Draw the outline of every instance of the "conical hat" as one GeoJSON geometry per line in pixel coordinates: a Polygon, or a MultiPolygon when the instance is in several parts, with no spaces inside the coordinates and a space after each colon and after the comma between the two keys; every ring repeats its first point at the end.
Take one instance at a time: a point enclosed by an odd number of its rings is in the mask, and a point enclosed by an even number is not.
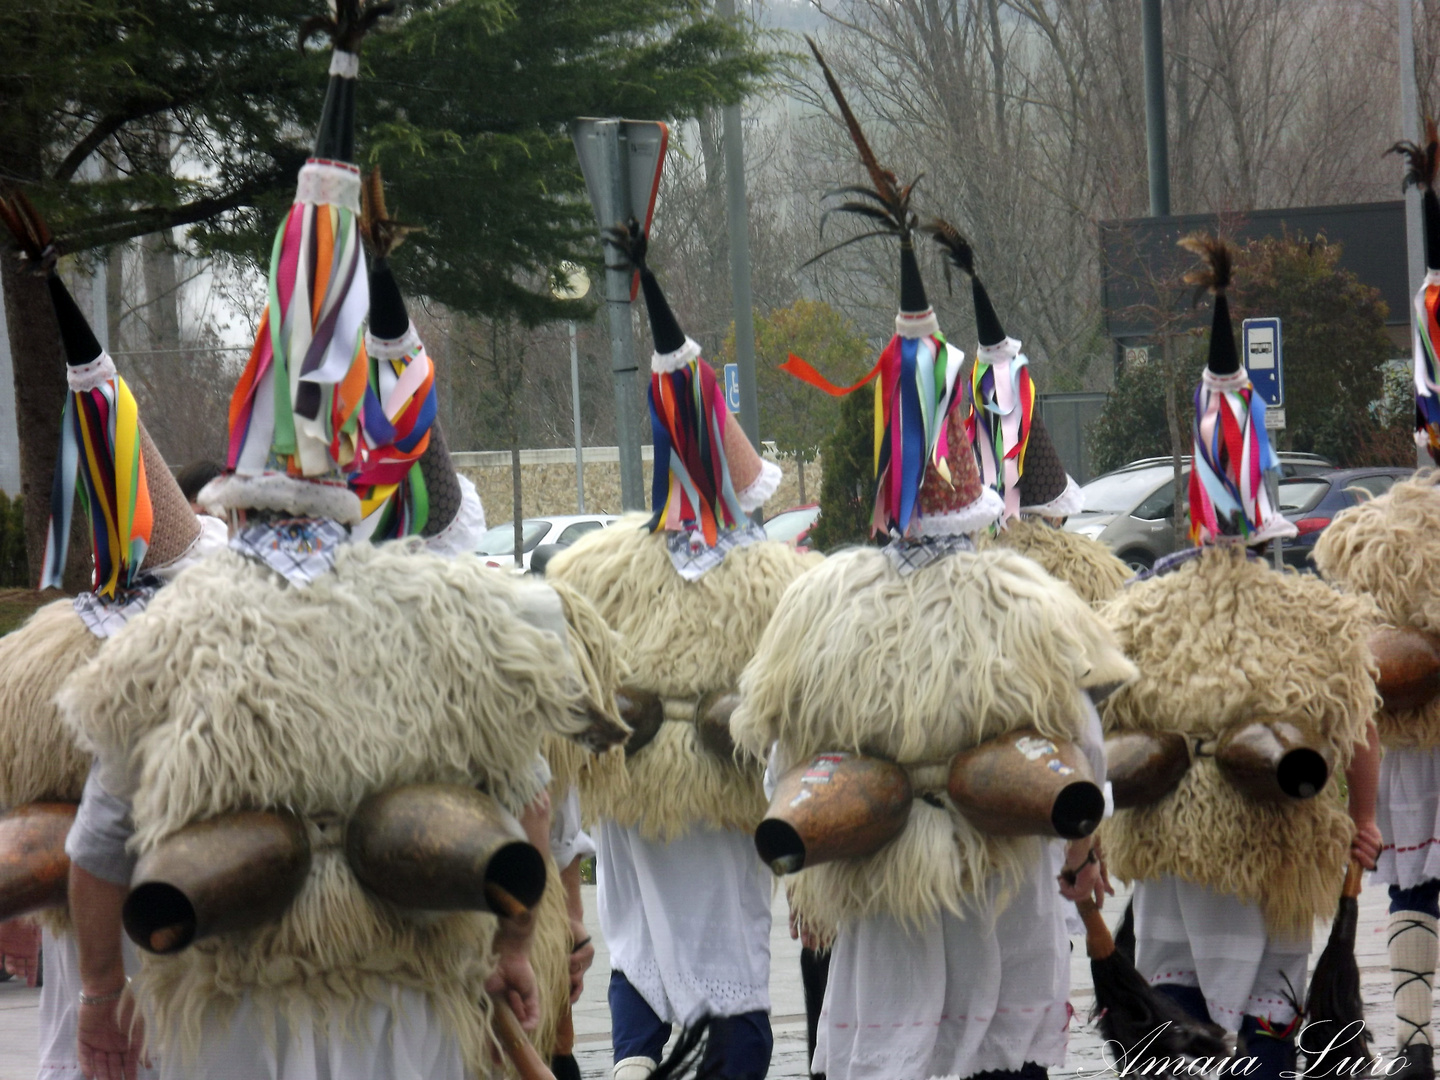
{"type": "Polygon", "coordinates": [[[1265,425],[1265,403],[1255,393],[1247,373],[1238,360],[1225,292],[1230,283],[1233,250],[1217,237],[1196,235],[1181,239],[1180,244],[1205,259],[1202,269],[1187,276],[1187,281],[1216,294],[1207,366],[1195,396],[1196,413],[1189,493],[1192,542],[1198,545],[1224,542],[1263,543],[1273,538],[1296,536],[1297,530],[1272,504],[1265,480],[1268,472],[1278,477],[1279,461],[1270,444],[1265,425]]]}

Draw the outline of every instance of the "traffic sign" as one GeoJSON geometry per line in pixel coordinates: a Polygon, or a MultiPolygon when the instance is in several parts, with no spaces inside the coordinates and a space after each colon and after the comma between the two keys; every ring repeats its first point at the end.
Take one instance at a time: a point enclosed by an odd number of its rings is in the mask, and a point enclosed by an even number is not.
{"type": "Polygon", "coordinates": [[[740,407],[740,392],[739,367],[737,363],[725,363],[724,368],[724,389],[727,409],[733,414],[738,414],[740,407]]]}
{"type": "Polygon", "coordinates": [[[1283,405],[1283,360],[1281,322],[1279,318],[1255,318],[1244,320],[1242,326],[1244,358],[1249,377],[1256,391],[1269,407],[1275,408],[1283,405]]]}

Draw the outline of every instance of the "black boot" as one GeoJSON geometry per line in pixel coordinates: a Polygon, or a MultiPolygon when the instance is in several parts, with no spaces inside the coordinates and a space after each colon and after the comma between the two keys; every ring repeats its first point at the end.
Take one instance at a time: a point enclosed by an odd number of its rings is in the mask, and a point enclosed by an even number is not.
{"type": "Polygon", "coordinates": [[[1435,1080],[1433,1056],[1433,1047],[1429,1044],[1416,1041],[1397,1054],[1405,1059],[1405,1065],[1397,1071],[1389,1073],[1389,1080],[1435,1080]]]}

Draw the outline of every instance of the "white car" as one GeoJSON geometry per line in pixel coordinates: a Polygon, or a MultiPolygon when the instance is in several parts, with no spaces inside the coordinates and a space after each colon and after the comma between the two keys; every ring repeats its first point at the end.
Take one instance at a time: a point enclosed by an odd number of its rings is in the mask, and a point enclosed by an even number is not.
{"type": "MultiPolygon", "coordinates": [[[[528,518],[521,521],[522,543],[519,570],[523,572],[529,569],[533,551],[542,544],[569,545],[588,532],[607,527],[617,519],[614,515],[555,515],[542,518],[528,518]]],[[[475,551],[487,567],[516,569],[514,554],[514,521],[490,528],[482,537],[475,551]]]]}

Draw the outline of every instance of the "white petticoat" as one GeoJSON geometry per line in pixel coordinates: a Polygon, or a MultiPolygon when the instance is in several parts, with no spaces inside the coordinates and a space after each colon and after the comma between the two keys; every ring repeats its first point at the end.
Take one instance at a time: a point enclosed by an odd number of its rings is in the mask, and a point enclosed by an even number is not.
{"type": "Polygon", "coordinates": [[[602,932],[609,950],[612,970],[619,970],[663,1021],[681,1025],[703,1014],[730,1016],[769,1009],[769,981],[772,878],[756,853],[750,833],[695,827],[669,844],[643,839],[637,830],[602,821],[597,830],[597,904],[602,932]]]}
{"type": "Polygon", "coordinates": [[[439,1020],[419,991],[397,988],[392,1005],[371,1004],[360,1030],[342,1029],[336,1020],[321,1028],[318,1009],[311,1005],[312,1021],[292,1027],[278,1014],[264,1018],[248,994],[225,1022],[206,1016],[198,1061],[183,1062],[169,1058],[158,1063],[161,1080],[416,1080],[471,1080],[464,1069],[457,1040],[442,1028],[439,1020]]]}
{"type": "Polygon", "coordinates": [[[1200,988],[1213,1021],[1229,1032],[1237,1032],[1244,1014],[1260,1017],[1282,1027],[1297,1015],[1291,997],[1304,998],[1311,933],[1287,941],[1268,934],[1258,906],[1195,884],[1167,876],[1136,882],[1133,895],[1136,938],[1135,969],[1153,985],[1166,983],[1200,988]]]}
{"type": "Polygon", "coordinates": [[[1440,877],[1440,747],[1418,749],[1387,749],[1381,763],[1375,820],[1385,841],[1371,881],[1409,888],[1440,877]]]}
{"type": "Polygon", "coordinates": [[[991,1070],[1018,1070],[1026,1061],[1049,1067],[1063,1065],[1068,1037],[1070,954],[1063,909],[1071,906],[1058,895],[1052,851],[1039,858],[1006,908],[967,912],[963,920],[947,911],[923,930],[908,931],[891,918],[878,916],[842,927],[832,950],[829,979],[812,1070],[834,1080],[925,1080],[932,1077],[964,1077],[991,1070]]]}
{"type": "MultiPolygon", "coordinates": [[[[39,1080],[79,1080],[81,1075],[78,1057],[78,995],[81,989],[77,943],[73,935],[56,935],[47,927],[42,930],[43,980],[38,1011],[39,1080]]],[[[122,938],[124,964],[127,974],[134,975],[139,969],[139,958],[129,938],[122,938]]],[[[150,1080],[159,1075],[157,1071],[141,1067],[138,1071],[138,1080],[150,1080]]]]}

